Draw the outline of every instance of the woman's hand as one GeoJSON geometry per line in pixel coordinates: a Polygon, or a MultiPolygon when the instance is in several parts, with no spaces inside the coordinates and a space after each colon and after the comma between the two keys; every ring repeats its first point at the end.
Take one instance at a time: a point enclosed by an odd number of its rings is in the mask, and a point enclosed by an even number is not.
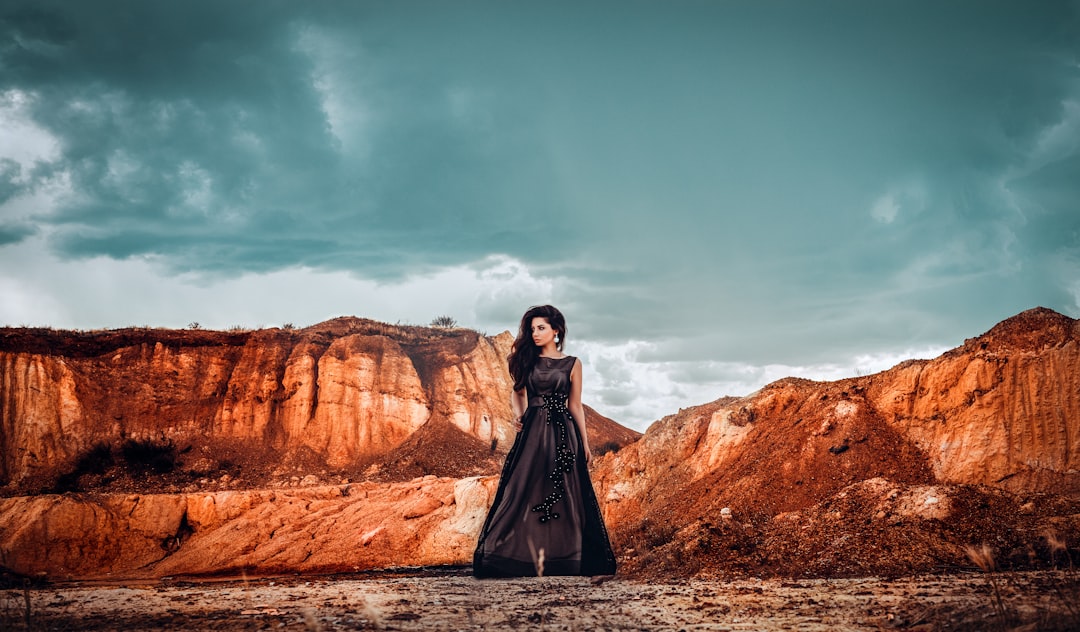
{"type": "Polygon", "coordinates": [[[528,401],[526,389],[521,389],[511,393],[511,411],[514,416],[514,420],[513,424],[516,431],[520,433],[523,428],[522,420],[528,408],[528,401]]]}

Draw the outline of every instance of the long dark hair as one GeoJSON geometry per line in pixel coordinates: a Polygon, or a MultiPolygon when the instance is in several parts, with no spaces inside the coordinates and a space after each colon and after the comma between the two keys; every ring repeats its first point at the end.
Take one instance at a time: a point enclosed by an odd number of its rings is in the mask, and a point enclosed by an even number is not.
{"type": "Polygon", "coordinates": [[[567,329],[564,316],[558,309],[550,305],[531,306],[522,317],[517,337],[513,343],[512,350],[507,359],[510,374],[514,381],[514,391],[520,390],[525,387],[525,383],[537,360],[540,350],[533,342],[531,330],[532,320],[537,317],[545,318],[549,324],[557,333],[559,341],[556,345],[558,350],[562,351],[565,342],[567,329]]]}

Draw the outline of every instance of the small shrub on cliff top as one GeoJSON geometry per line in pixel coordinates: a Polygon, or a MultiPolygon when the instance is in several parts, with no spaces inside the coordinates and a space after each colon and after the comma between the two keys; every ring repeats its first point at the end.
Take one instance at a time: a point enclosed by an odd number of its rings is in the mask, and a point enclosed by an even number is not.
{"type": "Polygon", "coordinates": [[[430,326],[440,328],[453,328],[457,326],[457,321],[453,318],[447,315],[443,315],[435,318],[431,321],[430,326]]]}

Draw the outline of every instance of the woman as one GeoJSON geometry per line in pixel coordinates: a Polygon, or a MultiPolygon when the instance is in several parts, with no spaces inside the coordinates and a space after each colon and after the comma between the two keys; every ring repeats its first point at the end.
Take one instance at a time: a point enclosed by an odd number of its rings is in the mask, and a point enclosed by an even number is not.
{"type": "Polygon", "coordinates": [[[565,318],[556,308],[546,305],[530,308],[523,317],[507,363],[515,385],[511,401],[518,434],[506,458],[497,492],[482,529],[474,556],[473,572],[478,577],[557,575],[598,575],[615,573],[615,560],[587,468],[590,459],[582,398],[582,365],[578,359],[561,353],[566,339],[565,318]]]}

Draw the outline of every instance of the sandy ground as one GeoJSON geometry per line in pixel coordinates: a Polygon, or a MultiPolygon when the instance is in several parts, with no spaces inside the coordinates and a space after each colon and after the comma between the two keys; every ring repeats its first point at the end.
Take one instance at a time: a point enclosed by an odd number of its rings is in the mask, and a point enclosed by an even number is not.
{"type": "Polygon", "coordinates": [[[1048,571],[995,576],[1004,608],[995,609],[994,591],[985,574],[968,574],[890,579],[797,580],[690,580],[651,584],[623,578],[542,578],[475,581],[465,569],[447,569],[416,575],[261,578],[194,582],[170,580],[154,584],[52,586],[0,591],[0,630],[37,630],[459,630],[537,629],[542,630],[808,630],[1071,629],[1080,618],[1063,619],[1063,597],[1076,588],[1066,575],[1048,571]]]}

